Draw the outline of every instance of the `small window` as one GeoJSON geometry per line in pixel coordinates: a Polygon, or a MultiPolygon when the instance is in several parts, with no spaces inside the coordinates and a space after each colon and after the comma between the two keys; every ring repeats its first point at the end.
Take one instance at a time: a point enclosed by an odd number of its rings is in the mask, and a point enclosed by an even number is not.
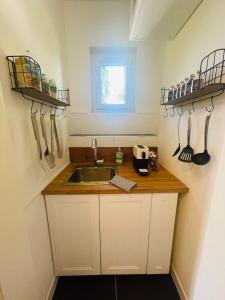
{"type": "Polygon", "coordinates": [[[90,48],[91,64],[92,88],[92,110],[95,112],[107,112],[134,111],[134,76],[135,62],[136,50],[133,48],[95,48],[90,48]]]}

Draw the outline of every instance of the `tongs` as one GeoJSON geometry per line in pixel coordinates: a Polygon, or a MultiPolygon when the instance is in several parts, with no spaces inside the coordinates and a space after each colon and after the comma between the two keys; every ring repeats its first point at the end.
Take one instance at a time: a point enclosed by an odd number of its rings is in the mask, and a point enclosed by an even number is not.
{"type": "Polygon", "coordinates": [[[42,160],[42,152],[40,140],[39,132],[37,124],[36,113],[37,112],[31,112],[31,118],[34,134],[37,144],[39,155],[40,160],[42,160]]]}

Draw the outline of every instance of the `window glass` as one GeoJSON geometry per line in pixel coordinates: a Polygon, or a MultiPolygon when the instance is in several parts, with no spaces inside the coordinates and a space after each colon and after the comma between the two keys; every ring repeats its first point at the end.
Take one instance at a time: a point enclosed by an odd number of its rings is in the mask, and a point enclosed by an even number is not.
{"type": "Polygon", "coordinates": [[[126,81],[125,76],[126,78],[126,70],[125,66],[102,66],[101,69],[101,103],[110,105],[111,104],[121,104],[119,105],[125,104],[125,97],[126,81]]]}

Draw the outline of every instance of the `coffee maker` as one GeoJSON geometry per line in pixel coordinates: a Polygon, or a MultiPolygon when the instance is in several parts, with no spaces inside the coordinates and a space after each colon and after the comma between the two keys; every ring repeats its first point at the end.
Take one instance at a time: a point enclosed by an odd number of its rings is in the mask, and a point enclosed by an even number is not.
{"type": "Polygon", "coordinates": [[[141,145],[134,145],[133,148],[133,167],[137,173],[138,173],[143,176],[148,175],[149,173],[149,149],[147,146],[141,145]]]}

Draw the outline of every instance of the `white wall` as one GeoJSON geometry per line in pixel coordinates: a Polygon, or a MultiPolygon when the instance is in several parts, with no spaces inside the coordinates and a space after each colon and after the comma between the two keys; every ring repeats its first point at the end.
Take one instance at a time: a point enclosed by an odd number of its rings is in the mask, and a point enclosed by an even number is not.
{"type": "Polygon", "coordinates": [[[69,119],[69,133],[100,134],[122,134],[158,133],[158,120],[159,112],[158,101],[160,93],[160,85],[159,78],[161,67],[161,54],[162,50],[160,42],[153,41],[141,44],[129,42],[129,31],[130,5],[129,1],[65,1],[65,9],[66,31],[68,84],[71,91],[71,115],[69,119]],[[109,46],[126,47],[137,47],[136,83],[135,108],[135,113],[108,114],[91,112],[91,87],[90,68],[89,47],[94,46],[105,47],[109,46]]]}
{"type": "MultiPolygon", "coordinates": [[[[40,163],[31,124],[30,115],[31,102],[24,100],[22,96],[11,91],[6,59],[5,55],[26,54],[26,49],[30,50],[30,55],[41,64],[43,71],[51,78],[55,78],[59,88],[64,87],[63,82],[64,25],[63,12],[63,2],[59,0],[42,0],[38,1],[16,0],[2,0],[1,4],[0,17],[0,34],[1,38],[0,53],[0,82],[1,86],[0,95],[0,137],[1,141],[0,152],[0,210],[1,214],[0,221],[0,284],[2,288],[5,300],[40,300],[45,299],[55,278],[53,270],[44,201],[41,191],[47,184],[65,165],[68,161],[66,142],[66,119],[58,120],[57,124],[61,137],[64,133],[64,144],[63,159],[57,161],[56,167],[50,171],[45,162],[40,163]]],[[[47,118],[47,129],[49,132],[49,118],[47,118]]],[[[39,104],[34,107],[40,109],[39,104]]]]}
{"type": "MultiPolygon", "coordinates": [[[[213,198],[219,165],[222,163],[221,158],[223,155],[221,149],[225,136],[222,129],[225,125],[224,112],[225,114],[225,107],[224,94],[215,100],[215,109],[212,115],[209,130],[209,151],[211,155],[211,160],[209,164],[205,166],[199,167],[193,164],[185,164],[171,157],[178,144],[177,137],[177,117],[165,119],[161,117],[160,144],[161,163],[185,183],[190,189],[189,193],[180,198],[177,217],[172,262],[173,267],[183,288],[184,293],[188,299],[193,299],[194,292],[203,244],[205,236],[211,204],[214,200],[213,198]]],[[[168,87],[179,82],[192,73],[198,70],[201,59],[216,48],[225,48],[225,38],[224,34],[225,22],[224,16],[225,4],[223,0],[216,1],[210,0],[205,0],[173,42],[167,42],[163,85],[168,87]]],[[[196,105],[196,112],[192,115],[193,125],[191,143],[196,153],[203,151],[203,134],[206,112],[204,108],[206,103],[196,105]]],[[[183,148],[187,143],[186,138],[188,112],[186,108],[185,116],[181,120],[181,143],[183,148]]],[[[220,272],[213,272],[214,282],[220,281],[220,272]]],[[[202,297],[194,298],[198,300],[207,299],[223,299],[216,297],[202,297]]],[[[212,281],[211,286],[207,286],[208,289],[214,290],[217,288],[212,281]]]]}

